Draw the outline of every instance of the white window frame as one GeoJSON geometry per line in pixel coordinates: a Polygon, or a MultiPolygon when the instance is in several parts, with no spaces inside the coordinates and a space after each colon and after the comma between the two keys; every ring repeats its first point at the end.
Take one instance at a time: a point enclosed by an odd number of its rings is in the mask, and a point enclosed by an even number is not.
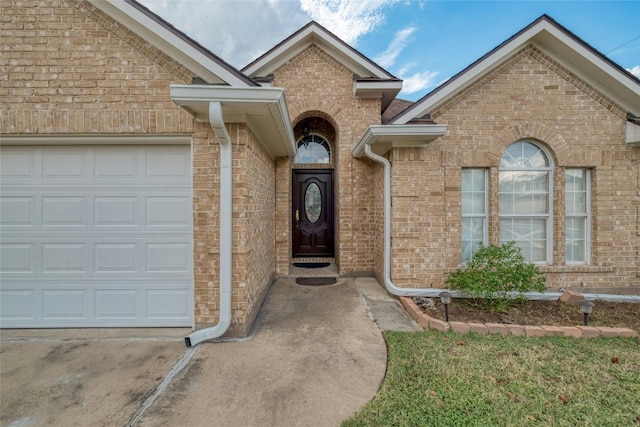
{"type": "Polygon", "coordinates": [[[566,173],[572,170],[584,171],[585,175],[585,213],[567,213],[566,205],[567,201],[567,197],[566,186],[565,189],[565,259],[567,265],[590,265],[591,261],[591,191],[591,171],[587,168],[565,168],[565,184],[566,182],[566,173]],[[570,261],[566,260],[567,232],[567,218],[583,218],[585,222],[584,227],[585,231],[584,240],[585,249],[584,260],[580,261],[570,261]]]}
{"type": "MultiPolygon", "coordinates": [[[[519,143],[528,143],[540,149],[547,158],[548,166],[543,168],[509,168],[500,166],[498,172],[498,180],[502,171],[527,171],[536,172],[543,171],[547,173],[548,179],[548,205],[547,214],[504,214],[499,211],[498,219],[500,224],[502,219],[535,218],[544,218],[546,221],[545,227],[546,231],[546,260],[538,261],[527,261],[540,265],[553,265],[553,192],[554,186],[553,182],[554,166],[552,158],[545,148],[536,142],[528,139],[524,139],[515,141],[503,150],[505,151],[513,145],[519,143]]],[[[501,193],[498,189],[498,204],[500,207],[500,201],[501,193]]],[[[507,242],[500,239],[501,244],[507,242]]]]}
{"type": "Polygon", "coordinates": [[[300,165],[302,164],[307,165],[313,164],[316,165],[332,165],[334,156],[331,145],[328,140],[319,134],[311,133],[299,139],[296,144],[296,147],[300,147],[301,144],[306,145],[305,146],[311,143],[316,144],[322,147],[326,150],[328,157],[328,162],[301,162],[299,156],[299,150],[294,158],[294,163],[300,165]]]}
{"type": "MultiPolygon", "coordinates": [[[[484,180],[484,214],[466,214],[461,210],[461,224],[465,218],[479,218],[483,219],[483,244],[485,247],[488,243],[488,230],[489,208],[489,186],[488,169],[484,168],[463,168],[461,172],[461,206],[462,204],[462,175],[466,171],[475,170],[483,172],[484,180]]],[[[466,264],[468,261],[463,259],[463,252],[461,249],[461,260],[462,264],[466,264]]],[[[464,240],[462,230],[461,231],[461,245],[464,240]]],[[[476,252],[472,252],[470,260],[476,252]]]]}

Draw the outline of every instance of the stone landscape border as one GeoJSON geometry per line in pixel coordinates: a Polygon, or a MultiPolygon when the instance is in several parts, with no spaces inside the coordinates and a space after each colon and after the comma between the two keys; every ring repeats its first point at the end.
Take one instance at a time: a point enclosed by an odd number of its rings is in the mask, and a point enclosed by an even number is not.
{"type": "Polygon", "coordinates": [[[422,311],[413,301],[411,297],[399,297],[402,305],[408,313],[424,330],[433,329],[445,332],[450,330],[457,333],[464,334],[472,332],[486,335],[494,334],[533,337],[564,336],[576,338],[619,337],[633,338],[638,337],[639,333],[629,328],[613,327],[571,326],[527,326],[497,323],[482,323],[448,322],[433,318],[422,311]]]}

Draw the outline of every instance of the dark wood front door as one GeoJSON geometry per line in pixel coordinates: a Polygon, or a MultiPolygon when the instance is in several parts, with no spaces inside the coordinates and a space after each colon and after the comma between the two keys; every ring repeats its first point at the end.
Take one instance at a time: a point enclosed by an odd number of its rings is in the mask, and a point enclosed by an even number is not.
{"type": "Polygon", "coordinates": [[[293,257],[325,256],[334,257],[334,231],[333,208],[333,170],[305,169],[307,170],[293,170],[292,213],[293,243],[293,257]]]}

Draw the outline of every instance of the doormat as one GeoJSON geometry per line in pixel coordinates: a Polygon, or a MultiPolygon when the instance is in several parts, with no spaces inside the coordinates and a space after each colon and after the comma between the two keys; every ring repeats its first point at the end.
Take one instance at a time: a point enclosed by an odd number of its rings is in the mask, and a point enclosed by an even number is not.
{"type": "Polygon", "coordinates": [[[301,277],[296,279],[296,283],[300,285],[311,286],[317,286],[332,285],[337,283],[337,279],[335,277],[331,277],[309,278],[301,277]]]}
{"type": "Polygon", "coordinates": [[[295,262],[292,264],[296,267],[305,268],[320,268],[327,267],[331,264],[328,262],[295,262]]]}

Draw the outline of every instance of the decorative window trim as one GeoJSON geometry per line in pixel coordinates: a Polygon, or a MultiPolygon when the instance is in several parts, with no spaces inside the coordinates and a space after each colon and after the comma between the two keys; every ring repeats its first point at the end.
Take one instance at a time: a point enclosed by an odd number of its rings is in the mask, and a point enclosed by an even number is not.
{"type": "Polygon", "coordinates": [[[333,155],[330,143],[322,136],[318,134],[312,133],[299,139],[296,144],[298,151],[294,160],[294,164],[299,165],[333,165],[333,155]],[[306,146],[311,143],[319,145],[325,149],[327,153],[328,157],[328,162],[302,162],[298,161],[299,157],[301,153],[300,149],[302,145],[306,146]]]}
{"type": "Polygon", "coordinates": [[[591,170],[587,168],[572,168],[565,168],[565,210],[564,214],[565,222],[565,259],[566,265],[570,266],[591,265],[591,180],[591,170]],[[571,170],[583,171],[585,175],[585,212],[577,213],[568,213],[566,207],[568,202],[567,198],[568,194],[566,187],[566,174],[571,170]],[[584,221],[584,259],[580,261],[568,261],[567,252],[566,248],[568,240],[568,218],[582,218],[584,221]]]}
{"type": "MultiPolygon", "coordinates": [[[[466,171],[480,171],[483,173],[484,183],[484,196],[483,200],[484,206],[483,205],[484,214],[472,213],[464,213],[461,206],[461,227],[465,219],[470,218],[479,218],[483,220],[483,227],[482,244],[486,247],[488,240],[489,207],[489,174],[487,168],[462,168],[461,172],[461,205],[463,202],[463,194],[466,192],[462,185],[464,181],[463,176],[466,171]]],[[[470,259],[464,259],[464,234],[461,230],[461,261],[464,266],[472,257],[476,253],[472,248],[470,259]]]]}
{"type": "MultiPolygon", "coordinates": [[[[539,149],[545,157],[547,165],[543,167],[504,167],[501,160],[498,170],[498,181],[503,172],[513,172],[517,171],[530,172],[545,172],[547,176],[547,212],[543,214],[533,214],[529,213],[525,214],[514,213],[506,214],[499,209],[498,219],[499,223],[504,219],[535,218],[545,220],[545,235],[546,243],[545,260],[534,260],[530,262],[540,265],[553,265],[553,228],[554,224],[553,211],[553,193],[554,185],[553,181],[554,169],[553,158],[544,147],[535,141],[528,139],[522,139],[515,141],[504,149],[501,159],[505,159],[505,154],[509,148],[516,144],[526,143],[534,146],[539,149]]],[[[502,192],[498,188],[498,205],[500,205],[502,192]]],[[[500,237],[499,242],[504,242],[500,237]]]]}

